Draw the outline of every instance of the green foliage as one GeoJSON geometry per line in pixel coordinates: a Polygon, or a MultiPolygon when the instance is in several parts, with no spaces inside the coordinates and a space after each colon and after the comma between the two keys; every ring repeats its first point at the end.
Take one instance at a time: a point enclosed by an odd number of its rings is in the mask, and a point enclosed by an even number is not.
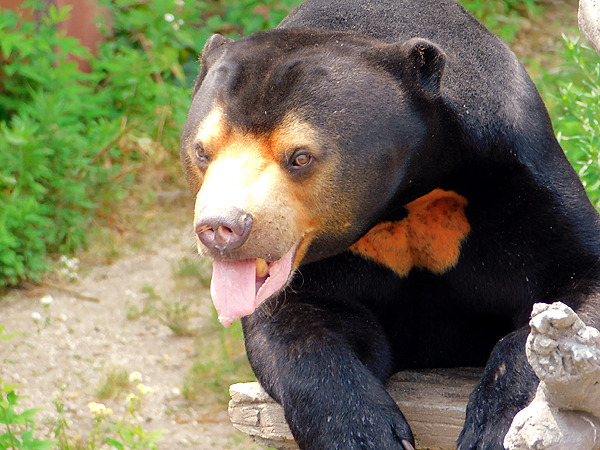
{"type": "MultiPolygon", "coordinates": [[[[54,5],[48,8],[47,15],[42,15],[41,24],[20,20],[14,12],[0,9],[0,60],[2,67],[0,74],[0,121],[7,121],[13,114],[17,113],[21,105],[30,101],[40,87],[54,91],[84,80],[87,76],[77,71],[75,63],[66,61],[67,53],[82,57],[88,54],[87,50],[79,45],[78,40],[57,35],[54,25],[66,19],[69,11],[68,7],[58,11],[54,5]]],[[[45,7],[42,2],[28,2],[31,6],[38,10],[45,7]]]]}
{"type": "Polygon", "coordinates": [[[522,24],[527,17],[532,17],[541,13],[541,7],[537,5],[534,0],[460,0],[464,7],[476,17],[489,29],[495,33],[507,42],[512,42],[516,37],[520,29],[522,24]]]}
{"type": "Polygon", "coordinates": [[[276,25],[300,0],[226,0],[207,2],[120,0],[102,0],[102,5],[108,9],[112,18],[110,25],[104,25],[105,38],[95,58],[74,39],[60,34],[55,26],[68,17],[69,10],[46,6],[41,0],[27,3],[41,14],[39,23],[22,20],[13,12],[0,9],[0,287],[16,285],[25,280],[39,280],[50,267],[48,255],[71,254],[86,245],[89,226],[96,218],[112,216],[122,200],[133,194],[144,172],[152,181],[150,189],[181,179],[177,152],[179,136],[189,105],[189,89],[198,71],[198,55],[206,39],[215,31],[236,37],[276,25]],[[93,71],[88,74],[79,71],[71,56],[88,58],[93,71]]]}
{"type": "Polygon", "coordinates": [[[155,391],[139,383],[137,395],[132,393],[127,397],[125,414],[121,418],[115,421],[111,420],[112,410],[92,401],[89,405],[90,411],[95,414],[94,427],[88,439],[87,448],[93,450],[104,448],[102,444],[104,442],[119,450],[156,450],[158,442],[163,434],[163,429],[151,432],[145,429],[138,419],[142,408],[143,398],[155,391]]]}
{"type": "Polygon", "coordinates": [[[58,35],[54,25],[66,17],[67,9],[58,11],[52,6],[40,24],[24,21],[17,27],[17,16],[9,11],[1,11],[0,39],[2,54],[0,104],[0,198],[0,285],[14,285],[25,279],[38,279],[49,266],[46,254],[71,253],[86,243],[86,226],[90,218],[103,202],[115,201],[122,193],[122,188],[112,183],[123,157],[118,152],[114,139],[120,135],[120,120],[110,102],[96,92],[96,86],[103,79],[100,73],[85,74],[79,71],[76,64],[68,59],[68,54],[83,56],[88,53],[75,40],[58,35]]]}
{"type": "Polygon", "coordinates": [[[77,71],[75,63],[65,61],[65,51],[82,56],[85,52],[73,39],[59,38],[51,25],[63,18],[67,11],[60,12],[52,7],[37,31],[34,23],[24,22],[17,29],[17,16],[9,11],[2,11],[0,31],[1,52],[0,92],[0,165],[0,285],[13,284],[24,278],[37,279],[42,271],[47,269],[46,252],[69,252],[83,243],[83,212],[94,207],[84,187],[76,181],[89,159],[79,153],[84,147],[82,117],[86,114],[81,99],[86,90],[85,84],[90,77],[77,71]],[[60,46],[62,52],[54,52],[54,48],[60,46]]]}
{"type": "Polygon", "coordinates": [[[585,45],[564,37],[565,44],[559,55],[562,64],[557,64],[560,70],[545,73],[538,82],[538,86],[548,105],[558,138],[566,154],[578,173],[594,205],[600,210],[600,59],[594,51],[585,45]]]}
{"type": "MultiPolygon", "coordinates": [[[[147,57],[148,70],[155,75],[154,80],[159,87],[164,83],[190,86],[198,72],[198,55],[207,39],[214,33],[220,33],[235,38],[268,28],[274,28],[301,0],[227,0],[209,1],[158,0],[150,2],[142,2],[138,0],[103,0],[102,4],[114,13],[114,18],[111,23],[112,45],[104,51],[116,52],[117,59],[109,58],[105,55],[101,59],[110,65],[106,67],[114,74],[130,70],[129,64],[135,53],[143,50],[147,57]]],[[[188,109],[180,111],[185,115],[188,109]]]]}
{"type": "Polygon", "coordinates": [[[34,416],[40,409],[29,409],[22,412],[18,412],[19,396],[15,391],[15,386],[5,385],[0,378],[0,426],[7,431],[0,435],[0,450],[18,449],[27,450],[43,450],[53,448],[55,443],[51,441],[47,441],[39,440],[34,437],[35,423],[34,416]]]}
{"type": "MultiPolygon", "coordinates": [[[[145,430],[139,419],[143,409],[144,397],[154,394],[154,390],[140,383],[137,387],[137,393],[130,393],[125,401],[125,411],[119,419],[113,419],[113,410],[101,403],[91,402],[87,405],[93,418],[93,425],[83,447],[79,436],[70,436],[69,427],[65,415],[64,390],[54,401],[58,414],[58,423],[54,433],[58,440],[57,450],[74,450],[84,448],[88,450],[105,449],[107,443],[111,449],[128,450],[156,450],[158,442],[163,434],[163,430],[151,431],[145,430]]],[[[131,373],[127,384],[134,383],[131,373]]]]}

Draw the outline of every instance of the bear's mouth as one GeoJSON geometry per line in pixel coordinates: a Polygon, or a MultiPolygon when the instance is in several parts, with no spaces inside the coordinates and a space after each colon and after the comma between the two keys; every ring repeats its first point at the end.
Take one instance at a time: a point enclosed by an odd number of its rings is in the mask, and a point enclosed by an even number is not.
{"type": "Polygon", "coordinates": [[[260,304],[286,287],[293,274],[294,260],[299,245],[295,245],[280,260],[269,262],[261,258],[237,260],[227,260],[215,259],[213,265],[213,271],[211,283],[211,296],[218,314],[219,320],[225,327],[229,327],[235,320],[253,313],[260,304]]]}

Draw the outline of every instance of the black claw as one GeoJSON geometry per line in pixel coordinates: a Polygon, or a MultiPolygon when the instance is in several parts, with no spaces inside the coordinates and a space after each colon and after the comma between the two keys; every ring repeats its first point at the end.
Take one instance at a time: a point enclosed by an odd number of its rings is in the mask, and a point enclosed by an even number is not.
{"type": "Polygon", "coordinates": [[[405,440],[402,440],[401,442],[405,450],[415,450],[414,448],[409,441],[405,440]]]}

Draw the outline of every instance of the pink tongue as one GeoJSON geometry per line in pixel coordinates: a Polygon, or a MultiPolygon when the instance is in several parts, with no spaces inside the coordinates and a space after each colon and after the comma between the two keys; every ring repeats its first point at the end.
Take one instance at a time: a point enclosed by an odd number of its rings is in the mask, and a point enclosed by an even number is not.
{"type": "Polygon", "coordinates": [[[267,278],[256,279],[256,259],[236,260],[214,260],[211,287],[211,295],[221,323],[226,327],[230,326],[234,321],[242,317],[253,313],[260,304],[285,287],[293,271],[293,262],[297,247],[293,248],[279,260],[269,264],[269,273],[267,278]]]}
{"type": "Polygon", "coordinates": [[[239,318],[252,313],[255,309],[256,277],[256,259],[247,259],[245,260],[214,260],[213,265],[213,271],[211,285],[211,293],[212,299],[217,311],[220,321],[225,327],[229,327],[233,322],[239,318]]]}

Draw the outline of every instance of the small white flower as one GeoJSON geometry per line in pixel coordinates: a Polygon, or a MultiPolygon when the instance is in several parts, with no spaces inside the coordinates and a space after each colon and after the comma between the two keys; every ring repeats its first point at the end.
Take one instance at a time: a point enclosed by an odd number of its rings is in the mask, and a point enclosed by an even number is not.
{"type": "Polygon", "coordinates": [[[164,19],[168,22],[173,22],[175,18],[173,14],[169,13],[167,13],[166,15],[165,13],[164,19]]]}
{"type": "Polygon", "coordinates": [[[145,386],[145,385],[141,383],[137,385],[137,389],[140,394],[144,395],[148,395],[154,393],[154,390],[150,387],[145,386]]]}
{"type": "Polygon", "coordinates": [[[179,30],[179,25],[176,23],[172,25],[172,26],[175,31],[179,30]]]}
{"type": "Polygon", "coordinates": [[[42,320],[42,316],[37,312],[33,312],[31,318],[32,316],[32,319],[36,324],[40,322],[42,320]]]}
{"type": "Polygon", "coordinates": [[[175,0],[175,4],[179,6],[184,6],[185,4],[184,0],[175,0]]]}
{"type": "Polygon", "coordinates": [[[131,373],[130,373],[128,378],[130,383],[138,382],[142,380],[142,375],[140,372],[136,371],[135,371],[131,373]]]}
{"type": "Polygon", "coordinates": [[[66,267],[72,271],[77,271],[79,267],[80,260],[78,258],[74,257],[75,258],[67,259],[65,263],[66,267]]]}
{"type": "Polygon", "coordinates": [[[181,19],[180,19],[176,22],[180,25],[183,25],[184,23],[185,22],[181,19]]]}
{"type": "Polygon", "coordinates": [[[44,295],[40,300],[41,304],[44,306],[50,306],[53,302],[54,301],[52,296],[50,295],[44,295]]]}
{"type": "Polygon", "coordinates": [[[88,405],[89,411],[98,417],[101,417],[109,415],[113,413],[112,409],[108,408],[103,404],[94,402],[90,402],[88,405]]]}
{"type": "Polygon", "coordinates": [[[126,399],[126,403],[129,405],[135,402],[138,398],[135,394],[132,393],[128,395],[126,399]]]}

